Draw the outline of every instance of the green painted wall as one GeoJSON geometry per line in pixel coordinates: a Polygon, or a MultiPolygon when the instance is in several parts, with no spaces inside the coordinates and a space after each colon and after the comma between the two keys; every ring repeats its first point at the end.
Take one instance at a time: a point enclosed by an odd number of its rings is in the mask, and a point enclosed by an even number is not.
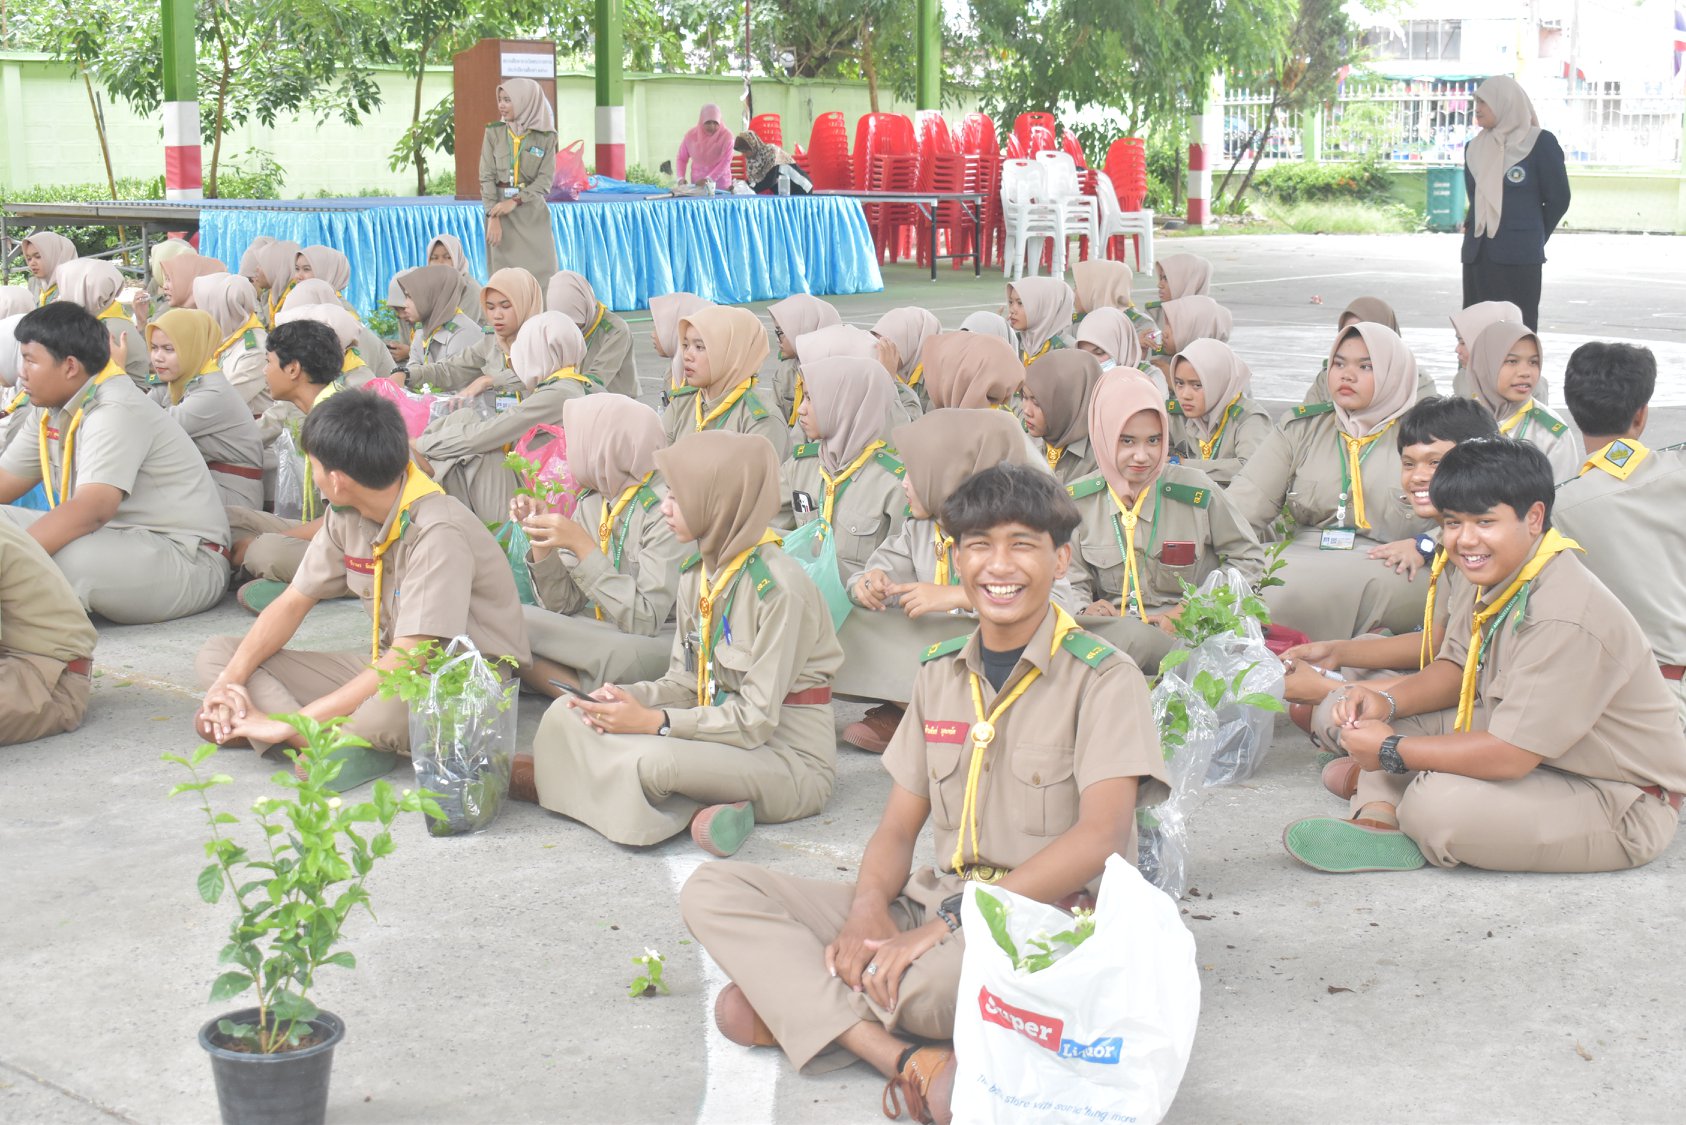
{"type": "MultiPolygon", "coordinates": [[[[1567,229],[1686,234],[1686,173],[1651,170],[1592,169],[1570,169],[1571,205],[1561,227],[1567,229]]],[[[1426,206],[1427,171],[1414,169],[1391,174],[1388,197],[1422,212],[1426,206]]]]}

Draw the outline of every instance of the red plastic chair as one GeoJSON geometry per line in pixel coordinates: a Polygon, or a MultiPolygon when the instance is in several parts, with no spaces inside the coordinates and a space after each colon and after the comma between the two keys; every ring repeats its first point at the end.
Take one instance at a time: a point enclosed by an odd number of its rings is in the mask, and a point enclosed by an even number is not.
{"type": "Polygon", "coordinates": [[[1113,183],[1121,209],[1128,212],[1141,210],[1147,193],[1147,175],[1145,143],[1141,138],[1121,138],[1114,141],[1109,147],[1104,164],[1104,171],[1113,183]]]}
{"type": "Polygon", "coordinates": [[[975,112],[970,114],[963,120],[959,132],[959,150],[965,153],[999,156],[1000,146],[994,121],[987,115],[975,112]]]}
{"type": "MultiPolygon", "coordinates": [[[[1025,147],[1028,152],[1038,151],[1030,147],[1030,136],[1033,129],[1039,128],[1047,132],[1051,141],[1058,128],[1057,120],[1053,114],[1045,112],[1027,112],[1019,115],[1015,121],[1013,133],[1025,147]]],[[[1054,147],[1050,142],[1049,148],[1054,147]]]]}
{"type": "Polygon", "coordinates": [[[1037,152],[1058,150],[1058,146],[1054,132],[1039,125],[1034,125],[1030,129],[1024,143],[1026,158],[1033,157],[1037,152]]]}
{"type": "Polygon", "coordinates": [[[734,181],[747,181],[747,166],[745,156],[741,153],[734,153],[731,159],[731,174],[734,181]]]}
{"type": "Polygon", "coordinates": [[[1081,170],[1089,168],[1081,143],[1068,129],[1062,134],[1061,145],[1064,151],[1071,156],[1077,168],[1081,170]]]}
{"type": "Polygon", "coordinates": [[[781,147],[783,146],[781,121],[779,114],[762,114],[752,118],[749,129],[765,143],[781,147]]]}
{"type": "Polygon", "coordinates": [[[912,121],[904,115],[891,113],[869,113],[862,116],[857,122],[853,155],[857,190],[868,190],[873,171],[875,157],[879,155],[918,155],[918,145],[912,121]]]}
{"type": "Polygon", "coordinates": [[[832,111],[821,115],[814,121],[807,150],[807,161],[804,165],[816,188],[827,190],[848,190],[854,187],[853,170],[849,152],[847,126],[842,112],[832,111]]]}

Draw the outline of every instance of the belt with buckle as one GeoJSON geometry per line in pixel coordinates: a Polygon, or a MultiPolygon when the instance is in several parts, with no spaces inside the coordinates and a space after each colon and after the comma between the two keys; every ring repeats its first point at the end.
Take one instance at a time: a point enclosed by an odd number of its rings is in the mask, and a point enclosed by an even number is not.
{"type": "Polygon", "coordinates": [[[219,461],[206,461],[207,466],[210,470],[247,479],[262,481],[264,470],[247,466],[241,466],[219,461]]]}
{"type": "Polygon", "coordinates": [[[1638,787],[1642,792],[1665,801],[1678,814],[1682,804],[1682,794],[1678,792],[1670,792],[1661,788],[1660,786],[1651,785],[1638,787]]]}
{"type": "Polygon", "coordinates": [[[822,686],[788,694],[783,700],[784,706],[826,705],[832,703],[832,689],[828,686],[822,686]]]}
{"type": "Polygon", "coordinates": [[[225,558],[232,564],[232,556],[229,548],[213,541],[201,540],[201,547],[214,552],[225,558]]]}
{"type": "Polygon", "coordinates": [[[1011,868],[993,866],[991,865],[974,864],[964,866],[957,872],[963,879],[991,884],[998,882],[1011,872],[1011,868]]]}
{"type": "Polygon", "coordinates": [[[1659,668],[1665,680],[1680,681],[1686,677],[1686,666],[1671,664],[1659,664],[1659,668]]]}
{"type": "Polygon", "coordinates": [[[66,662],[65,667],[69,672],[91,678],[93,664],[91,657],[84,657],[66,662]]]}

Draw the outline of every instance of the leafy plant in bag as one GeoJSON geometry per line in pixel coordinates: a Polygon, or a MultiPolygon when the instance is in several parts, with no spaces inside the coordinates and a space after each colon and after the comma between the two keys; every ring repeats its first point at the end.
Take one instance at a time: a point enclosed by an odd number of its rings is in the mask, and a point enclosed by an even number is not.
{"type": "Polygon", "coordinates": [[[521,483],[514,495],[532,498],[538,509],[544,511],[559,510],[566,500],[574,495],[574,490],[548,475],[545,465],[520,453],[512,451],[506,455],[502,465],[516,474],[521,483]]]}
{"type": "Polygon", "coordinates": [[[1011,907],[1001,899],[979,887],[976,899],[978,908],[993,939],[1011,961],[1015,970],[1027,974],[1038,972],[1047,968],[1079,946],[1093,934],[1095,926],[1093,911],[1081,909],[1072,912],[1073,923],[1070,928],[1053,934],[1038,931],[1026,937],[1025,942],[1029,949],[1022,952],[1011,935],[1007,920],[1011,907]]]}
{"type": "Polygon", "coordinates": [[[1216,747],[1218,724],[1216,714],[1201,694],[1175,676],[1161,677],[1152,690],[1151,701],[1159,733],[1170,796],[1158,805],[1137,810],[1137,866],[1145,879],[1173,898],[1180,897],[1188,884],[1189,849],[1186,828],[1187,819],[1203,793],[1206,772],[1216,747]]]}

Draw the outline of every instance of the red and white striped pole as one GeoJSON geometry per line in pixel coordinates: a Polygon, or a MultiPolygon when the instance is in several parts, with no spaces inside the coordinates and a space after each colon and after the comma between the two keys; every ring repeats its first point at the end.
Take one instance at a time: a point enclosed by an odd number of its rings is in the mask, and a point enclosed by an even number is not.
{"type": "Polygon", "coordinates": [[[163,132],[165,148],[165,195],[170,200],[198,199],[202,196],[201,136],[196,84],[195,29],[195,0],[162,0],[162,39],[163,132]]]}
{"type": "MultiPolygon", "coordinates": [[[[1186,223],[1192,227],[1205,227],[1209,219],[1208,202],[1212,185],[1212,178],[1207,156],[1207,146],[1198,140],[1189,146],[1186,193],[1187,197],[1186,223]]],[[[1201,118],[1196,115],[1196,137],[1204,136],[1199,129],[1201,118]]]]}

